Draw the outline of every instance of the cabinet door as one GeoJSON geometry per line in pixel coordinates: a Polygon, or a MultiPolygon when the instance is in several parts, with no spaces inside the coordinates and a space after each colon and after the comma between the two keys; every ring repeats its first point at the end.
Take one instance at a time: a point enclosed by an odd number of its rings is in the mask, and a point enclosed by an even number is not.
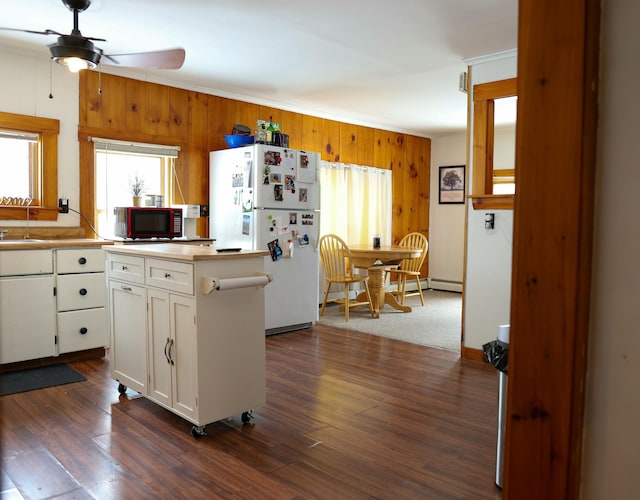
{"type": "Polygon", "coordinates": [[[111,340],[111,365],[112,377],[124,385],[146,395],[147,389],[147,359],[146,288],[121,282],[109,280],[109,300],[110,304],[109,317],[111,340]]]}
{"type": "Polygon", "coordinates": [[[174,362],[173,371],[173,407],[176,412],[193,421],[198,421],[198,414],[196,402],[199,389],[197,372],[198,368],[197,361],[197,348],[196,307],[194,298],[170,294],[170,322],[174,341],[171,351],[171,358],[174,362]]]}
{"type": "Polygon", "coordinates": [[[148,294],[149,354],[149,385],[147,397],[172,409],[177,413],[193,421],[196,417],[197,376],[195,299],[173,294],[149,287],[148,294]]]}
{"type": "Polygon", "coordinates": [[[170,408],[172,407],[172,360],[170,356],[174,341],[171,337],[169,293],[150,288],[148,292],[148,322],[149,330],[148,341],[149,363],[149,380],[148,397],[153,400],[170,408]]]}
{"type": "Polygon", "coordinates": [[[54,278],[52,274],[47,276],[32,276],[16,278],[6,278],[0,279],[0,363],[10,363],[53,356],[56,354],[55,349],[56,326],[55,321],[54,278]]]}

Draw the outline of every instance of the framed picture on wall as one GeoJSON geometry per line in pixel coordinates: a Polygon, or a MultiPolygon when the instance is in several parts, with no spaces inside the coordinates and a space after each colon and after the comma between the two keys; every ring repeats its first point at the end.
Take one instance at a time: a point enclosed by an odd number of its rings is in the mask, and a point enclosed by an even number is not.
{"type": "Polygon", "coordinates": [[[463,204],[465,196],[465,165],[459,165],[455,166],[443,166],[439,167],[439,204],[463,204]]]}

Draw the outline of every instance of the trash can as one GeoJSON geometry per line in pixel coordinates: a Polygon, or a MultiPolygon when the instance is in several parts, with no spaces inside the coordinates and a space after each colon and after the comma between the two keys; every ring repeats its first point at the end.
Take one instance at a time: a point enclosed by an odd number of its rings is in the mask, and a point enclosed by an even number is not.
{"type": "Polygon", "coordinates": [[[510,325],[499,325],[497,340],[484,344],[482,348],[487,359],[493,366],[499,370],[498,401],[498,414],[497,435],[496,458],[496,472],[495,481],[497,486],[502,488],[503,480],[504,440],[505,435],[508,376],[507,378],[510,325]]]}

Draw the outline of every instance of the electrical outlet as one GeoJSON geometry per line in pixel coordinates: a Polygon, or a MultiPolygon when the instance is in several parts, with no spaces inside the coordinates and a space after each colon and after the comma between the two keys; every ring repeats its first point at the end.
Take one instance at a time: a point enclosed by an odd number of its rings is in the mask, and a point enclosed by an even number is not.
{"type": "Polygon", "coordinates": [[[485,229],[489,230],[493,230],[495,227],[495,214],[493,213],[486,213],[485,216],[485,229]]]}
{"type": "Polygon", "coordinates": [[[68,213],[69,211],[69,202],[67,198],[59,198],[58,203],[59,213],[68,213]]]}

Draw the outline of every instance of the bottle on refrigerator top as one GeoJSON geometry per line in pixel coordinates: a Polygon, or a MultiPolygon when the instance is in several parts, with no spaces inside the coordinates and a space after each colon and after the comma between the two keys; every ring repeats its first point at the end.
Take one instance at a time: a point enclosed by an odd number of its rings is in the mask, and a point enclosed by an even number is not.
{"type": "Polygon", "coordinates": [[[266,144],[269,145],[273,145],[273,133],[275,131],[271,115],[269,119],[269,124],[266,130],[266,144]]]}
{"type": "Polygon", "coordinates": [[[262,119],[257,121],[257,126],[254,135],[254,142],[257,144],[265,144],[266,142],[266,134],[265,123],[262,119]]]}

